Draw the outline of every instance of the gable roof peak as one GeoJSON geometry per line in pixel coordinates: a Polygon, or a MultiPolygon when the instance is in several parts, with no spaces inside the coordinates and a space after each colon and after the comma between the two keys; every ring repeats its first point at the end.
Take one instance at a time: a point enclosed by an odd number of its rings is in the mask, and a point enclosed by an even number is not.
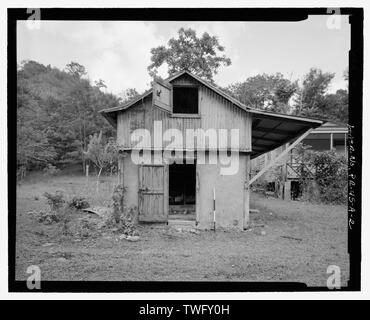
{"type": "MultiPolygon", "coordinates": [[[[185,74],[186,74],[218,94],[235,105],[244,110],[248,110],[252,108],[245,105],[239,101],[215,86],[215,85],[211,84],[207,81],[192,73],[188,69],[183,69],[163,80],[164,82],[170,82],[176,79],[185,74]]],[[[141,100],[148,96],[153,92],[153,88],[149,89],[140,95],[136,98],[120,106],[114,108],[104,109],[99,112],[103,113],[103,114],[125,110],[126,110],[141,100]]]]}

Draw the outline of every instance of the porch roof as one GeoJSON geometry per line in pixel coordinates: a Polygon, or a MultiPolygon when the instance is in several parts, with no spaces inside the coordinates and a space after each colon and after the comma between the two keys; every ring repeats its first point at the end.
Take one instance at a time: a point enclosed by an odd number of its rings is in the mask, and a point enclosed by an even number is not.
{"type": "Polygon", "coordinates": [[[252,149],[251,158],[254,158],[266,152],[273,150],[286,143],[293,141],[310,129],[319,127],[325,122],[317,119],[310,119],[302,117],[275,113],[253,109],[246,111],[252,113],[252,149]]]}

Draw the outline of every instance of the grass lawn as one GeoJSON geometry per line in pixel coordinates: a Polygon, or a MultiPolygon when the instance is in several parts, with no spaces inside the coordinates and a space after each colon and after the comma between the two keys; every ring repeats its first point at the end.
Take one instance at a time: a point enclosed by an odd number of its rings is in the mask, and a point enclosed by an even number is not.
{"type": "MultiPolygon", "coordinates": [[[[181,232],[171,227],[163,225],[151,225],[139,226],[140,242],[130,242],[118,239],[118,235],[106,232],[98,236],[81,239],[74,236],[61,236],[61,224],[45,225],[38,222],[32,211],[47,210],[47,205],[42,193],[63,190],[67,198],[76,195],[86,195],[91,205],[105,206],[109,204],[115,181],[114,178],[104,177],[99,187],[99,194],[96,193],[96,184],[93,178],[87,183],[84,176],[71,174],[48,178],[38,175],[28,177],[22,185],[18,186],[17,195],[16,280],[28,278],[26,270],[29,265],[37,265],[41,268],[42,280],[163,280],[224,281],[294,281],[303,282],[310,286],[326,286],[327,276],[326,272],[329,265],[337,265],[341,268],[342,286],[346,285],[349,272],[347,248],[347,208],[343,206],[315,205],[296,201],[289,202],[275,199],[267,199],[256,194],[251,194],[251,207],[259,209],[259,213],[251,214],[251,229],[243,232],[201,231],[197,233],[181,232]]],[[[76,220],[86,214],[76,214],[76,220]]]]}

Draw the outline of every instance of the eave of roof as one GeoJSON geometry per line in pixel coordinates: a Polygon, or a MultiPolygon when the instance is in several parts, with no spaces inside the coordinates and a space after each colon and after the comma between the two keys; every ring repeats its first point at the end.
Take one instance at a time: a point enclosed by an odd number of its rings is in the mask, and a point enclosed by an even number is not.
{"type": "Polygon", "coordinates": [[[303,117],[283,114],[268,112],[269,111],[253,110],[248,110],[252,115],[252,149],[251,158],[255,158],[262,154],[273,150],[285,144],[294,140],[311,128],[316,128],[321,126],[324,122],[324,121],[317,119],[311,119],[303,117]]]}
{"type": "Polygon", "coordinates": [[[311,123],[315,124],[322,125],[325,121],[318,119],[306,118],[306,117],[291,115],[261,110],[255,109],[249,109],[247,111],[253,114],[260,115],[262,118],[263,116],[268,117],[283,118],[288,120],[311,123]]]}

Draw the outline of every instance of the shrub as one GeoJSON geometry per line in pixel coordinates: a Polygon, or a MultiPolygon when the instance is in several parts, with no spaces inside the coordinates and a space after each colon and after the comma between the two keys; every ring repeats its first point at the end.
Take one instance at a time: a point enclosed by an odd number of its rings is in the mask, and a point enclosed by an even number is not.
{"type": "Polygon", "coordinates": [[[74,208],[78,210],[84,209],[89,207],[90,206],[88,201],[84,197],[80,196],[74,196],[68,203],[68,205],[70,208],[74,208]]]}
{"type": "Polygon", "coordinates": [[[72,235],[72,232],[70,231],[69,224],[70,220],[68,216],[64,216],[62,220],[60,221],[62,221],[62,225],[61,229],[62,235],[66,236],[68,235],[72,235]]]}
{"type": "Polygon", "coordinates": [[[44,196],[47,200],[48,205],[49,205],[52,212],[57,211],[61,208],[62,208],[65,202],[63,192],[58,190],[53,194],[46,192],[45,191],[44,196]]]}
{"type": "Polygon", "coordinates": [[[59,169],[53,165],[52,164],[48,164],[47,167],[46,167],[43,169],[44,175],[50,176],[54,176],[60,172],[60,169],[59,169]]]}
{"type": "Polygon", "coordinates": [[[347,160],[344,156],[332,151],[326,151],[322,152],[316,151],[310,151],[307,155],[305,161],[314,168],[314,184],[308,177],[302,176],[300,183],[302,185],[304,193],[304,197],[309,200],[313,200],[326,203],[345,204],[347,203],[347,195],[348,169],[347,160]]]}
{"type": "Polygon", "coordinates": [[[348,172],[347,160],[344,156],[336,154],[334,151],[328,151],[326,152],[315,152],[312,161],[315,168],[315,180],[319,189],[321,201],[329,203],[334,203],[343,204],[347,203],[347,194],[348,172]]]}
{"type": "Polygon", "coordinates": [[[42,212],[42,211],[38,213],[37,218],[38,222],[49,225],[51,224],[60,222],[62,220],[62,216],[59,213],[50,211],[48,212],[42,212]]]}
{"type": "Polygon", "coordinates": [[[113,217],[116,223],[120,223],[121,215],[124,211],[124,197],[126,189],[123,185],[117,185],[114,190],[113,193],[112,197],[113,203],[113,217]]]}
{"type": "Polygon", "coordinates": [[[122,214],[118,225],[118,231],[122,234],[131,236],[136,235],[136,224],[137,210],[136,206],[131,208],[125,209],[123,215],[122,214]]]}
{"type": "Polygon", "coordinates": [[[107,227],[116,227],[118,232],[125,235],[135,235],[136,233],[135,227],[136,223],[137,215],[137,207],[126,208],[124,204],[125,193],[126,189],[121,185],[117,185],[114,190],[112,197],[113,203],[113,211],[111,219],[107,221],[107,227]]]}
{"type": "Polygon", "coordinates": [[[82,238],[86,238],[94,235],[97,231],[97,223],[88,219],[89,218],[85,218],[81,220],[78,226],[78,235],[82,238]]]}

